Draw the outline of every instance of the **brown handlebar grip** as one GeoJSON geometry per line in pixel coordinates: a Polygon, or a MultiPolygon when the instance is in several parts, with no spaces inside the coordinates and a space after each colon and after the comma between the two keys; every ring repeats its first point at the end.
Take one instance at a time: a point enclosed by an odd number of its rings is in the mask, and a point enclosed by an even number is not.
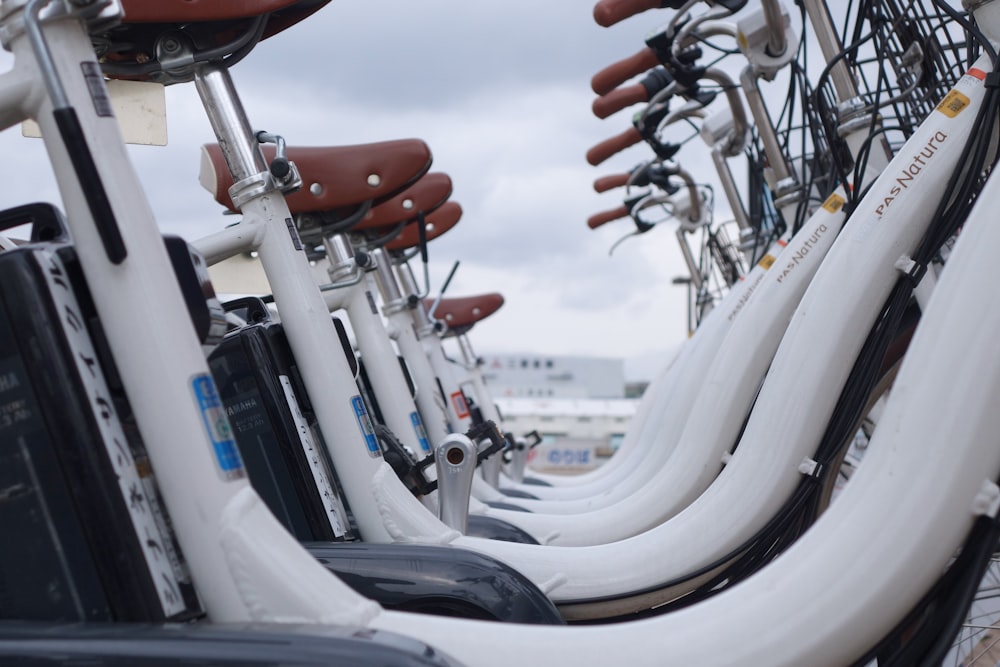
{"type": "Polygon", "coordinates": [[[623,205],[620,207],[595,214],[588,218],[587,224],[589,228],[594,229],[606,223],[628,216],[629,212],[627,207],[623,205]]]}
{"type": "Polygon", "coordinates": [[[592,110],[597,117],[603,119],[622,109],[635,104],[649,101],[649,96],[645,86],[641,84],[634,84],[617,88],[606,94],[595,99],[592,105],[592,110]]]}
{"type": "Polygon", "coordinates": [[[620,151],[635,144],[640,142],[642,138],[638,130],[633,127],[631,127],[625,131],[601,142],[588,150],[586,156],[588,163],[594,166],[598,165],[620,151]]]}
{"type": "Polygon", "coordinates": [[[631,175],[627,172],[625,173],[617,174],[601,177],[595,180],[593,185],[594,189],[597,193],[602,193],[612,189],[626,185],[631,175]]]}
{"type": "Polygon", "coordinates": [[[647,47],[640,51],[603,69],[593,76],[591,82],[592,90],[599,95],[606,95],[629,79],[653,68],[660,64],[655,52],[647,47]]]}
{"type": "Polygon", "coordinates": [[[662,0],[600,0],[595,4],[593,12],[594,19],[601,27],[608,27],[634,15],[646,11],[662,7],[662,0]]]}

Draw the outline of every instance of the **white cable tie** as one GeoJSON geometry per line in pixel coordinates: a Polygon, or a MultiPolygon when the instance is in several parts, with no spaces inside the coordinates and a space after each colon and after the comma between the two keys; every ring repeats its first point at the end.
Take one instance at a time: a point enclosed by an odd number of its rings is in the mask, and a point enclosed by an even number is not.
{"type": "Polygon", "coordinates": [[[798,467],[799,472],[807,476],[816,476],[820,467],[820,465],[813,459],[806,457],[801,462],[798,467]]]}
{"type": "Polygon", "coordinates": [[[1000,487],[991,480],[987,479],[983,482],[972,503],[972,510],[974,515],[995,518],[1000,510],[1000,487]]]}
{"type": "Polygon", "coordinates": [[[568,578],[566,574],[562,573],[555,573],[552,577],[545,581],[538,584],[538,588],[546,595],[550,594],[554,590],[568,582],[568,578]]]}
{"type": "Polygon", "coordinates": [[[906,255],[902,255],[894,264],[894,268],[907,275],[910,275],[917,263],[913,259],[906,255]]]}

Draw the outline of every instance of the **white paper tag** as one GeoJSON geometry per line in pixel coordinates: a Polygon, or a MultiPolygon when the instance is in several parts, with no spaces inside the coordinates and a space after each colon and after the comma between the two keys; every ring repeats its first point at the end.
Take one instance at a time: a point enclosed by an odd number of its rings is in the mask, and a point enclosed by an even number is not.
{"type": "MultiPolygon", "coordinates": [[[[105,80],[105,85],[117,120],[126,143],[131,144],[163,146],[167,145],[166,103],[164,86],[160,83],[119,80],[105,80]]],[[[22,136],[41,138],[40,127],[32,120],[27,120],[22,123],[22,136]]]]}

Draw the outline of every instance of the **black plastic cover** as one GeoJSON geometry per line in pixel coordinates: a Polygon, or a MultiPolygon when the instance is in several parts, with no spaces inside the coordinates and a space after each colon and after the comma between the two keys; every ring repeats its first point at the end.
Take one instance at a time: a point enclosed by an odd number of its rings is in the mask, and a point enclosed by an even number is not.
{"type": "Polygon", "coordinates": [[[221,625],[204,623],[163,625],[90,623],[86,624],[52,624],[0,621],[0,662],[6,667],[32,667],[78,665],[92,667],[243,667],[316,666],[348,665],[355,667],[458,667],[461,663],[422,642],[399,634],[377,630],[314,625],[270,624],[221,625]]]}
{"type": "Polygon", "coordinates": [[[171,235],[164,235],[164,242],[180,289],[199,340],[203,345],[215,345],[220,341],[226,330],[225,312],[215,292],[210,280],[204,258],[180,237],[171,235]]]}
{"type": "Polygon", "coordinates": [[[537,500],[538,497],[524,490],[512,488],[499,488],[500,493],[508,497],[537,500]]]}
{"type": "Polygon", "coordinates": [[[513,504],[502,501],[488,500],[483,502],[489,506],[498,509],[523,512],[530,512],[530,510],[524,508],[513,504]]]}
{"type": "Polygon", "coordinates": [[[454,547],[417,544],[380,544],[362,543],[336,544],[306,543],[305,547],[321,563],[356,591],[387,608],[439,615],[532,624],[563,624],[564,620],[553,603],[525,576],[500,561],[485,555],[454,547]]]}
{"type": "Polygon", "coordinates": [[[709,4],[721,6],[727,9],[731,12],[734,13],[740,10],[746,6],[748,0],[710,0],[709,4]]]}
{"type": "Polygon", "coordinates": [[[640,81],[640,83],[646,91],[647,99],[651,99],[658,93],[673,82],[673,77],[666,68],[661,66],[651,69],[640,81]]]}
{"type": "Polygon", "coordinates": [[[64,238],[66,233],[65,219],[60,210],[50,203],[44,202],[35,202],[5,209],[0,212],[0,229],[5,230],[27,224],[31,224],[31,241],[51,241],[64,238]]]}
{"type": "Polygon", "coordinates": [[[494,517],[475,514],[469,514],[467,524],[466,535],[473,537],[528,544],[539,544],[535,538],[525,531],[518,527],[494,517]]]}

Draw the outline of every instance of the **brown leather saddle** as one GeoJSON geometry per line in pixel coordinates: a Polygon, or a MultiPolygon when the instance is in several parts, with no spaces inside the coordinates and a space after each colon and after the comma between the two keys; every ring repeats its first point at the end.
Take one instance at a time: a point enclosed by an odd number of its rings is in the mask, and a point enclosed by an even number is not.
{"type": "MultiPolygon", "coordinates": [[[[364,144],[341,146],[288,147],[286,153],[289,160],[295,163],[303,180],[302,189],[285,196],[292,214],[328,212],[349,212],[366,202],[377,204],[390,200],[418,181],[430,169],[432,158],[429,147],[420,139],[403,139],[364,144]]],[[[203,147],[201,182],[217,201],[233,211],[237,210],[229,194],[233,179],[219,144],[208,144],[203,147]]],[[[275,146],[265,144],[262,148],[267,163],[274,158],[275,146]]]]}
{"type": "MultiPolygon", "coordinates": [[[[430,314],[432,318],[443,321],[449,326],[448,334],[460,335],[468,331],[475,324],[496,312],[505,303],[502,295],[498,293],[488,293],[475,296],[442,298],[435,311],[430,314]]],[[[424,303],[429,312],[433,304],[433,300],[425,299],[424,303]]]]}
{"type": "Polygon", "coordinates": [[[187,53],[195,53],[194,62],[223,62],[229,65],[244,57],[255,44],[280,32],[305,19],[327,4],[330,0],[122,0],[125,20],[106,31],[92,36],[94,48],[108,77],[174,83],[190,81],[193,74],[187,53]]]}

